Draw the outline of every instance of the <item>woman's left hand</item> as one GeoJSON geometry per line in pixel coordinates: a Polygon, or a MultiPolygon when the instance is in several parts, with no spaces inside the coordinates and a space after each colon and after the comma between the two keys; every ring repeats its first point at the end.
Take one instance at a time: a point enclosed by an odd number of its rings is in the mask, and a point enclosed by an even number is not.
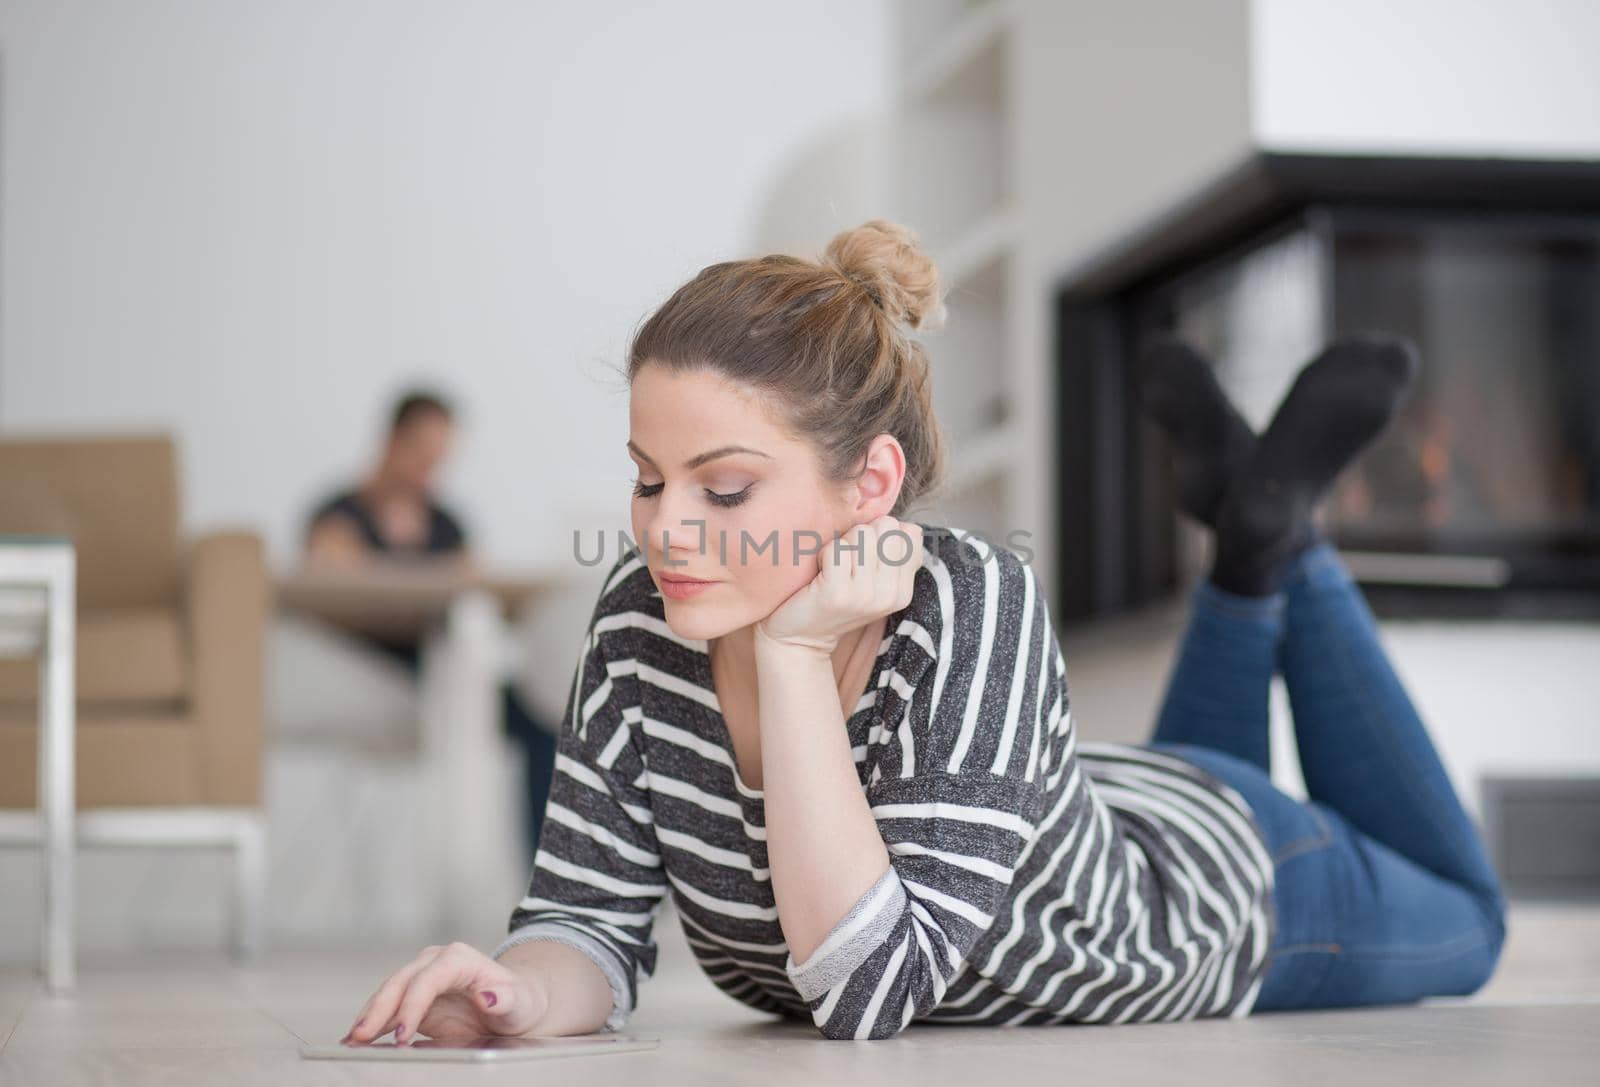
{"type": "Polygon", "coordinates": [[[923,566],[924,551],[921,526],[885,515],[867,523],[860,524],[824,544],[817,555],[819,573],[756,626],[756,638],[785,645],[796,646],[831,654],[843,635],[869,621],[905,607],[911,600],[916,572],[923,566]]]}

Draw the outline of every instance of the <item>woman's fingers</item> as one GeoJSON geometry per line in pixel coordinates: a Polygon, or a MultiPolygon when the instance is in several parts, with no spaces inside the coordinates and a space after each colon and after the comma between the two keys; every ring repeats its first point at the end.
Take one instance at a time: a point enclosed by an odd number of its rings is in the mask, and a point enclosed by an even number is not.
{"type": "Polygon", "coordinates": [[[852,579],[870,574],[875,565],[876,533],[873,523],[863,523],[855,526],[848,531],[846,542],[849,546],[848,551],[841,547],[841,552],[847,556],[848,572],[852,579]]]}
{"type": "Polygon", "coordinates": [[[368,1042],[392,1029],[393,1014],[410,980],[430,963],[443,950],[437,946],[428,946],[413,961],[389,976],[369,998],[346,1036],[347,1041],[368,1042]]]}
{"type": "Polygon", "coordinates": [[[490,1034],[519,1034],[532,1020],[527,999],[519,995],[517,985],[490,981],[475,976],[469,984],[439,995],[415,1028],[407,1027],[408,1034],[422,1033],[434,1038],[464,1033],[470,1036],[490,1034]]]}
{"type": "Polygon", "coordinates": [[[908,583],[908,568],[915,562],[916,556],[908,549],[915,545],[904,522],[886,515],[866,525],[869,550],[866,556],[866,567],[872,575],[873,610],[879,614],[894,610],[904,605],[905,601],[901,599],[904,586],[908,583]]]}
{"type": "Polygon", "coordinates": [[[896,597],[893,610],[906,606],[913,596],[916,572],[922,567],[924,552],[920,527],[902,522],[900,527],[903,535],[898,535],[891,541],[889,555],[896,573],[896,597]]]}
{"type": "Polygon", "coordinates": [[[909,600],[908,590],[914,579],[915,569],[921,565],[921,540],[919,527],[885,514],[875,520],[852,526],[840,546],[839,611],[848,613],[848,622],[855,623],[861,614],[880,615],[904,606],[909,600]]]}
{"type": "Polygon", "coordinates": [[[398,1045],[413,1040],[419,1027],[437,998],[444,993],[461,992],[479,1008],[484,1002],[471,987],[482,972],[480,966],[490,961],[466,944],[452,944],[437,955],[434,960],[411,978],[395,1014],[395,1040],[398,1045]]]}
{"type": "Polygon", "coordinates": [[[388,977],[368,1001],[344,1042],[365,1043],[394,1031],[396,1045],[412,1042],[419,1033],[433,1035],[438,1029],[451,1033],[519,1033],[541,1014],[520,978],[468,944],[426,947],[414,961],[388,977]]]}

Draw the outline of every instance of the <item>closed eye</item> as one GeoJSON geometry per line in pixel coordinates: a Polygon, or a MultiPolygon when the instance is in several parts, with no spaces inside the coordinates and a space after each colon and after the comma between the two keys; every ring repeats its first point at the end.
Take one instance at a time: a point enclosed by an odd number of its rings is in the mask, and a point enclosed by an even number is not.
{"type": "MultiPolygon", "coordinates": [[[[706,498],[713,504],[723,508],[731,508],[742,504],[747,500],[755,484],[751,484],[735,494],[723,494],[709,490],[704,491],[706,498]]],[[[656,497],[664,487],[664,483],[645,485],[634,479],[634,492],[635,497],[646,498],[656,497]]]]}

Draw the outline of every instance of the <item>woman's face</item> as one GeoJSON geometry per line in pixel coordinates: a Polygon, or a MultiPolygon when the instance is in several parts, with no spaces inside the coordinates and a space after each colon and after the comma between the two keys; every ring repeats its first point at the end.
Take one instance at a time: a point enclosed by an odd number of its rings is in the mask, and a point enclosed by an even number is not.
{"type": "Polygon", "coordinates": [[[679,637],[710,640],[766,617],[817,574],[819,547],[852,527],[888,512],[896,494],[874,495],[877,485],[831,484],[824,480],[811,445],[787,434],[751,390],[707,369],[676,373],[648,363],[637,372],[631,385],[629,454],[638,470],[632,509],[632,531],[662,595],[667,624],[679,637]],[[691,595],[677,599],[663,584],[663,575],[704,579],[713,583],[691,595]]]}

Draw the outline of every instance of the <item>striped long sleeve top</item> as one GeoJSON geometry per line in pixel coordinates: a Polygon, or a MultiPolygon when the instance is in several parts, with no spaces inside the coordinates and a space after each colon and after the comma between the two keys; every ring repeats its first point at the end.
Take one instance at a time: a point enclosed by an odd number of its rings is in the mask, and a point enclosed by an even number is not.
{"type": "Polygon", "coordinates": [[[494,954],[529,939],[559,940],[589,955],[613,986],[612,1030],[625,1023],[657,961],[653,924],[669,893],[699,964],[715,986],[752,1008],[811,1021],[826,1039],[891,1037],[914,1021],[1002,1025],[1141,1022],[1249,1014],[1275,929],[1272,862],[1258,823],[1241,794],[1196,765],[1140,746],[1076,740],[1063,659],[1036,576],[1015,552],[977,541],[962,530],[923,524],[925,556],[908,606],[890,615],[867,689],[845,723],[859,778],[892,862],[802,964],[787,951],[771,884],[761,792],[740,780],[712,678],[707,642],[675,636],[664,620],[663,601],[639,552],[627,550],[609,570],[580,655],[562,724],[551,790],[527,896],[512,911],[509,934],[494,954]]]}

